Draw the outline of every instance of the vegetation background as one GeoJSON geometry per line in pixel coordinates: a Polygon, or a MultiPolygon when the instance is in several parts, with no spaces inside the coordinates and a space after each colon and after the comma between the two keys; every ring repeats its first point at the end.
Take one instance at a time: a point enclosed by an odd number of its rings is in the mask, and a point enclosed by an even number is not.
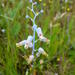
{"type": "Polygon", "coordinates": [[[36,24],[42,28],[44,35],[50,39],[50,44],[40,43],[39,41],[36,45],[36,48],[40,46],[42,46],[48,54],[48,57],[42,57],[42,56],[38,59],[37,60],[34,64],[34,68],[32,69],[30,65],[27,64],[25,59],[22,56],[30,54],[31,50],[26,50],[22,47],[18,48],[16,47],[16,43],[22,40],[27,38],[27,36],[32,34],[33,36],[32,26],[32,22],[28,19],[25,18],[26,14],[29,14],[32,18],[33,16],[33,14],[27,10],[27,6],[31,6],[31,3],[30,5],[29,0],[0,0],[0,75],[75,75],[75,0],[33,0],[36,1],[38,3],[36,7],[35,6],[36,11],[38,11],[42,8],[44,11],[44,13],[38,16],[36,20],[36,24]],[[60,17],[62,13],[66,12],[68,12],[62,17],[60,17]],[[55,21],[54,20],[55,16],[56,17],[57,14],[59,18],[55,21]],[[43,63],[41,65],[40,62],[41,58],[43,61],[43,63]]]}

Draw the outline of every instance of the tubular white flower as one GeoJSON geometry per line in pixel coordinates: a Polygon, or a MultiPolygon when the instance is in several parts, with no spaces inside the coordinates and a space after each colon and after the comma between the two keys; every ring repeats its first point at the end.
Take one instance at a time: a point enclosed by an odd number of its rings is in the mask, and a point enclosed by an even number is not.
{"type": "Polygon", "coordinates": [[[24,40],[18,43],[16,43],[17,48],[18,47],[24,45],[25,45],[26,41],[27,40],[24,40]]]}
{"type": "Polygon", "coordinates": [[[41,41],[49,43],[50,41],[50,40],[43,36],[38,37],[40,38],[40,42],[41,41]]]}
{"type": "Polygon", "coordinates": [[[40,40],[41,41],[49,43],[51,41],[49,40],[45,37],[43,35],[42,31],[40,27],[39,26],[36,30],[37,33],[40,40]]]}
{"type": "Polygon", "coordinates": [[[44,51],[44,49],[40,47],[38,50],[38,52],[42,54],[44,51]]]}
{"type": "Polygon", "coordinates": [[[38,50],[39,55],[40,54],[44,54],[42,55],[48,56],[46,52],[45,52],[43,48],[40,47],[38,50]]]}
{"type": "Polygon", "coordinates": [[[34,55],[30,55],[27,61],[29,65],[34,59],[34,55]]]}
{"type": "Polygon", "coordinates": [[[16,43],[17,48],[18,47],[24,45],[24,47],[25,49],[32,48],[33,44],[32,43],[33,38],[30,34],[30,36],[28,36],[27,40],[24,40],[18,43],[16,43]]]}
{"type": "Polygon", "coordinates": [[[69,0],[65,0],[65,3],[69,2],[67,1],[69,0]]]}
{"type": "Polygon", "coordinates": [[[33,37],[30,35],[29,35],[26,41],[26,43],[24,47],[25,49],[32,48],[33,44],[32,43],[33,37]]]}
{"type": "Polygon", "coordinates": [[[38,37],[44,36],[43,35],[42,31],[40,27],[39,26],[36,30],[36,31],[38,35],[38,37]]]}
{"type": "Polygon", "coordinates": [[[25,49],[32,48],[33,45],[31,41],[28,40],[27,39],[24,47],[25,49]]]}

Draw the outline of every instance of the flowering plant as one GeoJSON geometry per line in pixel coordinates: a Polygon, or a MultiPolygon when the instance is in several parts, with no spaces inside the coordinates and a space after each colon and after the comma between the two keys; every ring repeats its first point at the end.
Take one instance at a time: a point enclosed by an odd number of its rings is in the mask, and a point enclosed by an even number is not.
{"type": "MultiPolygon", "coordinates": [[[[32,18],[28,15],[26,15],[26,18],[29,18],[33,23],[33,28],[32,26],[33,30],[33,36],[29,35],[27,39],[28,40],[24,40],[18,43],[16,43],[17,48],[18,47],[24,45],[24,47],[25,49],[32,48],[32,53],[29,57],[28,59],[27,57],[27,61],[29,65],[33,60],[34,62],[35,56],[34,58],[34,54],[36,50],[35,48],[35,44],[38,40],[49,43],[51,41],[45,37],[44,36],[42,32],[42,30],[39,26],[38,28],[35,22],[36,17],[40,14],[43,13],[43,10],[39,11],[41,12],[36,13],[34,10],[34,5],[38,4],[36,3],[38,2],[32,2],[34,1],[30,0],[30,2],[32,5],[32,7],[31,8],[27,7],[27,9],[31,11],[32,13],[33,11],[34,17],[35,18],[32,18]],[[35,33],[36,31],[39,39],[37,40],[35,40],[35,33]]],[[[39,57],[41,54],[47,56],[49,55],[44,51],[44,49],[40,47],[41,48],[36,49],[38,50],[35,55],[36,55],[36,57],[39,57]]]]}

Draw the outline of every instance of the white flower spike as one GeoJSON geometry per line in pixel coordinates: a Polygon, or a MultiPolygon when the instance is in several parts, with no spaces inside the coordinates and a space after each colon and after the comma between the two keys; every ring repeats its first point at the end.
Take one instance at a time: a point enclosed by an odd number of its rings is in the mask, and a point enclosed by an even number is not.
{"type": "MultiPolygon", "coordinates": [[[[27,39],[22,41],[18,43],[16,43],[17,48],[18,47],[21,46],[24,46],[25,49],[32,48],[32,55],[28,56],[30,57],[28,58],[25,57],[29,65],[30,63],[31,65],[32,61],[35,61],[37,59],[34,60],[35,51],[36,51],[35,47],[35,43],[39,40],[45,42],[49,42],[49,40],[43,36],[43,35],[42,31],[40,27],[37,28],[36,22],[35,21],[38,15],[44,12],[42,9],[38,12],[36,13],[34,9],[34,5],[38,4],[36,3],[38,2],[33,2],[33,0],[29,0],[29,1],[32,5],[31,4],[31,8],[29,7],[26,8],[31,11],[34,15],[34,18],[33,18],[27,14],[26,17],[27,18],[28,18],[32,21],[33,25],[32,29],[33,27],[32,31],[33,29],[33,36],[29,35],[27,39]],[[39,38],[37,41],[35,38],[35,33],[36,31],[39,38]]],[[[45,52],[43,48],[40,47],[38,50],[37,54],[36,52],[36,57],[38,57],[42,54],[43,55],[48,56],[46,52],[45,52]]],[[[40,63],[41,64],[44,62],[41,60],[40,63]]],[[[63,13],[62,17],[64,15],[63,13]]]]}

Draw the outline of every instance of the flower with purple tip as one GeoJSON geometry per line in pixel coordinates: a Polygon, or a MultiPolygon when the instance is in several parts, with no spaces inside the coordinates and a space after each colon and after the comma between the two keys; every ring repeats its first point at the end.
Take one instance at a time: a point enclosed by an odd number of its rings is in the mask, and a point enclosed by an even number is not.
{"type": "Polygon", "coordinates": [[[39,26],[36,30],[38,37],[44,36],[43,35],[42,31],[40,27],[39,26]]]}
{"type": "Polygon", "coordinates": [[[43,35],[42,31],[40,27],[39,26],[36,30],[37,33],[40,40],[40,41],[47,42],[49,43],[50,41],[45,37],[43,35]]]}
{"type": "Polygon", "coordinates": [[[38,3],[36,2],[32,3],[35,5],[38,3]]]}
{"type": "Polygon", "coordinates": [[[36,55],[38,58],[41,54],[47,56],[49,55],[44,51],[44,49],[40,47],[38,50],[37,54],[36,55]]]}
{"type": "Polygon", "coordinates": [[[34,55],[30,55],[28,59],[27,60],[28,64],[30,64],[34,59],[34,55]]]}
{"type": "Polygon", "coordinates": [[[25,49],[32,48],[33,44],[32,43],[33,38],[30,34],[30,36],[28,36],[27,40],[24,40],[18,43],[16,43],[16,45],[17,47],[24,46],[25,49]]]}

